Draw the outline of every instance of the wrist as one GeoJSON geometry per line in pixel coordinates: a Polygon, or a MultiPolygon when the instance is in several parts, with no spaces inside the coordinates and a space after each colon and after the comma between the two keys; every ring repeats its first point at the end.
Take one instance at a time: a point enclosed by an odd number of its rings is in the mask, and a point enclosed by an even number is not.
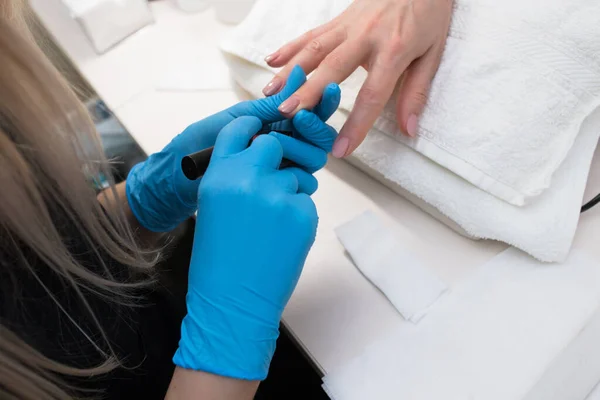
{"type": "Polygon", "coordinates": [[[165,400],[173,400],[202,399],[206,400],[213,399],[250,400],[254,398],[259,385],[259,381],[247,381],[232,379],[200,371],[193,371],[177,368],[174,374],[167,394],[165,400]]]}
{"type": "Polygon", "coordinates": [[[279,334],[279,320],[257,318],[238,305],[224,307],[220,304],[199,294],[191,292],[187,295],[188,313],[182,322],[181,337],[178,349],[173,359],[174,363],[181,368],[207,372],[226,377],[245,380],[262,380],[266,378],[279,334]]]}

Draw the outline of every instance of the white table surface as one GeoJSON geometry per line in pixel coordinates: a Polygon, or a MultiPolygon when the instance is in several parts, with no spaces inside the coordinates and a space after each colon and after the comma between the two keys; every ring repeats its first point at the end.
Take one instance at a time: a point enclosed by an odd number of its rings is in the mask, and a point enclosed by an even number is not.
{"type": "MultiPolygon", "coordinates": [[[[413,249],[426,265],[436,271],[450,285],[504,249],[505,245],[495,242],[469,240],[457,234],[390,190],[343,161],[332,159],[326,169],[318,173],[320,188],[314,197],[320,216],[318,237],[296,291],[284,314],[284,321],[301,344],[325,373],[359,355],[363,348],[393,326],[405,323],[386,298],[365,279],[349,260],[334,234],[334,228],[369,209],[382,215],[404,244],[413,249]]],[[[171,92],[156,90],[157,84],[172,56],[184,50],[206,52],[206,63],[221,62],[217,43],[232,28],[217,22],[212,11],[196,14],[184,14],[165,1],[153,3],[152,8],[157,22],[132,36],[102,56],[95,55],[73,23],[49,5],[59,0],[33,0],[34,7],[40,11],[42,18],[99,94],[147,153],[158,151],[189,124],[235,103],[246,96],[234,88],[207,91],[171,92]]],[[[600,207],[582,217],[575,243],[576,247],[583,248],[600,258],[600,246],[596,243],[600,237],[600,207]]],[[[600,163],[597,156],[591,182],[588,195],[600,192],[600,163]]]]}

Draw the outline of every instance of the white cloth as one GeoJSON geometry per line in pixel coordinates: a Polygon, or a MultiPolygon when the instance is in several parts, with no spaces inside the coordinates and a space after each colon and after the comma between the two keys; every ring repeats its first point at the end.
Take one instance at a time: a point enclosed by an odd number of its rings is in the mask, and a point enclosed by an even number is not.
{"type": "Polygon", "coordinates": [[[550,262],[563,261],[567,256],[573,240],[579,219],[579,212],[592,158],[600,135],[600,109],[587,119],[568,157],[555,174],[552,187],[532,204],[522,207],[510,205],[472,185],[466,183],[459,177],[383,134],[375,132],[369,136],[357,152],[356,157],[363,165],[381,173],[386,178],[385,183],[392,186],[399,185],[433,206],[460,226],[471,236],[502,241],[525,251],[542,261],[550,262]]]}
{"type": "Polygon", "coordinates": [[[600,264],[582,252],[574,250],[564,265],[542,264],[515,249],[510,249],[493,259],[439,300],[418,325],[403,324],[392,330],[387,336],[370,346],[355,360],[332,371],[324,378],[326,389],[334,400],[394,399],[427,400],[581,400],[590,392],[600,377],[600,344],[596,338],[600,331],[600,264]],[[581,351],[585,341],[587,351],[581,351]]]}
{"type": "Polygon", "coordinates": [[[374,213],[367,211],[336,229],[337,236],[359,270],[385,295],[404,318],[414,323],[418,323],[426,314],[428,310],[448,288],[435,274],[422,265],[414,254],[402,244],[374,213]]]}
{"type": "MultiPolygon", "coordinates": [[[[548,188],[553,174],[564,159],[576,136],[583,121],[600,103],[600,29],[597,18],[600,13],[600,3],[596,0],[511,0],[502,2],[487,0],[458,0],[456,4],[453,21],[441,66],[433,83],[429,103],[420,121],[419,138],[413,141],[400,134],[395,118],[395,101],[391,102],[375,126],[482,189],[515,205],[522,205],[548,188]]],[[[225,46],[226,51],[263,66],[263,58],[282,44],[320,23],[334,18],[351,0],[262,0],[225,46]]],[[[366,75],[362,69],[343,85],[344,108],[350,110],[366,75]]]]}
{"type": "Polygon", "coordinates": [[[600,400],[600,385],[599,383],[589,395],[586,399],[587,400],[600,400]]]}
{"type": "MultiPolygon", "coordinates": [[[[449,41],[440,70],[434,82],[428,107],[420,122],[419,139],[409,140],[400,135],[389,108],[376,123],[369,137],[355,154],[358,164],[385,177],[382,181],[389,186],[400,186],[436,208],[474,237],[500,240],[520,248],[543,261],[563,261],[572,243],[590,163],[600,132],[600,118],[590,118],[582,129],[585,118],[597,108],[600,98],[600,28],[594,16],[600,15],[600,2],[594,0],[552,1],[525,0],[502,2],[487,0],[463,0],[457,2],[449,41]]],[[[263,61],[265,56],[287,41],[338,14],[349,4],[350,0],[259,0],[251,14],[222,45],[223,50],[234,56],[229,58],[234,77],[239,84],[255,96],[261,96],[261,89],[274,74],[263,61]]],[[[350,110],[366,73],[359,70],[342,85],[342,110],[350,110]]],[[[341,112],[333,122],[339,128],[348,114],[341,112]]]]}

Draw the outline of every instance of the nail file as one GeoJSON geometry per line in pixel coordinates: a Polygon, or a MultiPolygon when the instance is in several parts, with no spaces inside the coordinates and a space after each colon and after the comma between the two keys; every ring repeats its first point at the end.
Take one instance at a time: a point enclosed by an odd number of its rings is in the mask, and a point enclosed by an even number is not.
{"type": "MultiPolygon", "coordinates": [[[[184,174],[189,180],[196,180],[202,177],[206,171],[208,167],[213,153],[214,147],[210,147],[201,151],[185,156],[181,162],[181,167],[184,174]]],[[[262,127],[264,128],[251,138],[250,144],[257,137],[261,135],[268,134],[273,131],[273,130],[268,127],[262,127]]],[[[279,169],[283,169],[295,166],[293,162],[284,158],[281,163],[279,169]]],[[[294,132],[288,131],[276,131],[287,136],[292,136],[294,132]]]]}

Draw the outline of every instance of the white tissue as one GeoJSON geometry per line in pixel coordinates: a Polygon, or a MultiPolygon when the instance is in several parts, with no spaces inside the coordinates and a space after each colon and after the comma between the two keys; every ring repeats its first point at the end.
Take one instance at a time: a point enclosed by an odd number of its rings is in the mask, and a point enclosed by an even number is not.
{"type": "MultiPolygon", "coordinates": [[[[418,325],[403,324],[367,349],[354,361],[330,372],[324,381],[328,391],[335,400],[393,399],[428,400],[572,400],[583,399],[600,377],[600,366],[596,363],[586,364],[586,354],[573,345],[581,333],[594,325],[596,337],[600,326],[597,322],[600,308],[600,264],[582,253],[575,250],[564,265],[541,264],[515,249],[509,249],[489,262],[438,302],[418,325]],[[561,373],[547,374],[552,367],[562,369],[561,373]],[[579,357],[565,357],[566,353],[575,354],[579,357]],[[567,375],[572,379],[555,379],[567,375]]],[[[596,359],[600,349],[600,342],[588,340],[587,354],[596,359]]]]}
{"type": "Polygon", "coordinates": [[[377,216],[368,210],[359,216],[336,229],[338,238],[357,266],[366,277],[385,295],[404,318],[416,324],[426,313],[428,308],[447,290],[447,286],[430,271],[423,266],[416,256],[403,246],[390,230],[386,228],[377,216]]]}

